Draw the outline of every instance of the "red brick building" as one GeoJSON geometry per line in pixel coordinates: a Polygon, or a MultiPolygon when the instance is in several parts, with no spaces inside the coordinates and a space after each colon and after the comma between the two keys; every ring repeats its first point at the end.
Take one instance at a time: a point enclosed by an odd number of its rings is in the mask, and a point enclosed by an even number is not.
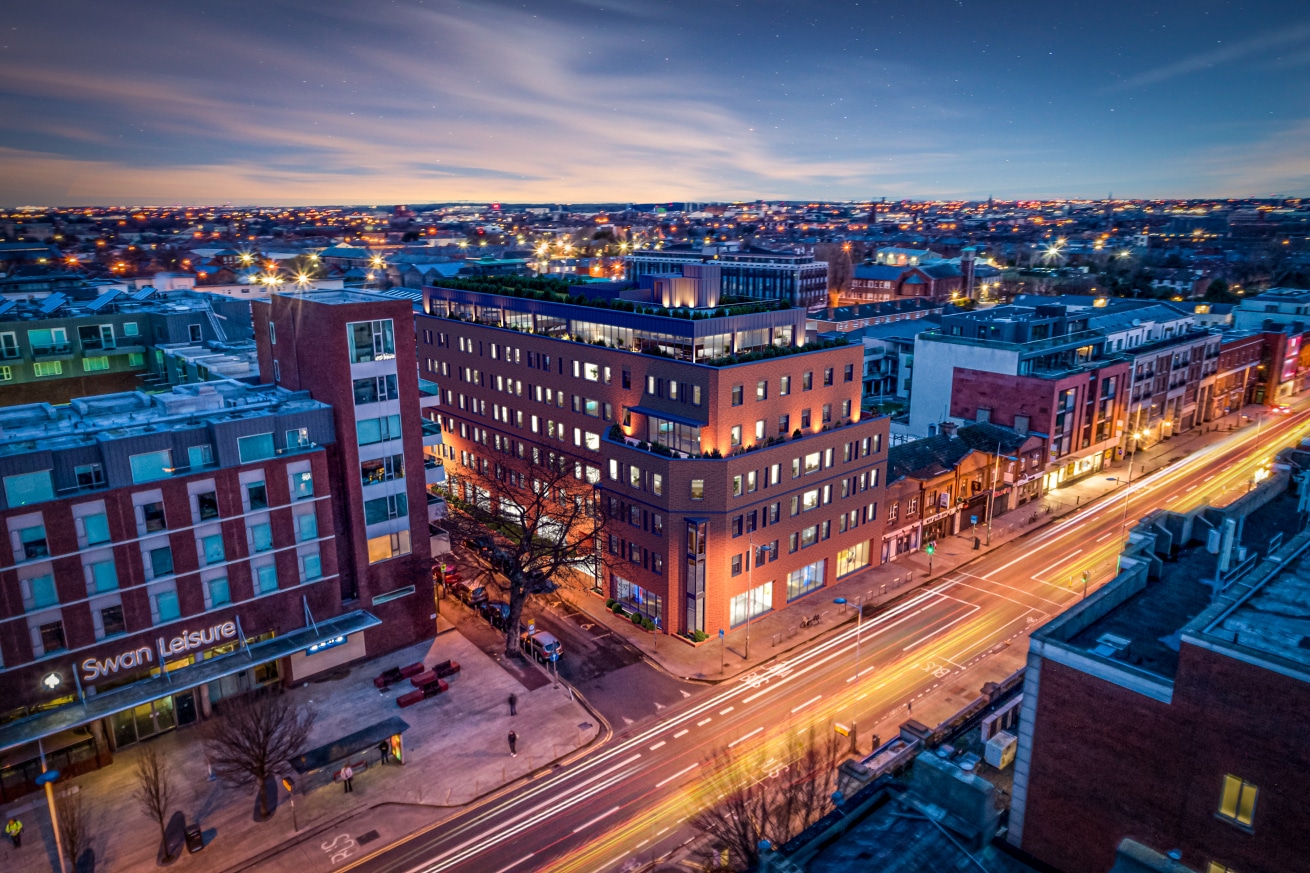
{"type": "Polygon", "coordinates": [[[374,654],[407,645],[433,634],[426,479],[430,474],[423,464],[424,446],[441,442],[436,427],[426,427],[419,411],[437,403],[434,393],[420,394],[414,340],[414,310],[409,302],[361,292],[279,293],[251,303],[261,373],[281,387],[304,392],[331,406],[336,428],[339,471],[336,485],[342,507],[337,545],[342,566],[341,600],[368,610],[383,622],[367,632],[367,650],[374,654]]]}
{"type": "Polygon", "coordinates": [[[1307,584],[1300,568],[1309,541],[1303,532],[1271,561],[1212,603],[1210,586],[1197,577],[1213,575],[1214,560],[1166,565],[1164,578],[1147,580],[1148,562],[1125,555],[1120,577],[1032,635],[1026,675],[1008,840],[1029,854],[1065,873],[1100,873],[1111,868],[1119,842],[1128,837],[1161,853],[1177,849],[1187,870],[1283,873],[1305,870],[1309,844],[1305,798],[1310,790],[1310,745],[1304,740],[1310,704],[1310,656],[1306,647],[1307,584]]]}
{"type": "Polygon", "coordinates": [[[656,307],[586,305],[446,288],[426,288],[418,327],[421,370],[442,385],[440,409],[452,488],[464,489],[459,470],[493,463],[497,452],[557,454],[574,462],[578,476],[596,483],[603,506],[623,523],[611,526],[603,546],[609,557],[597,590],[652,619],[667,633],[713,634],[822,588],[842,576],[875,563],[882,530],[880,507],[886,461],[887,419],[862,417],[859,401],[862,346],[819,346],[802,351],[805,312],[798,308],[759,306],[695,319],[656,307]]]}
{"type": "Polygon", "coordinates": [[[265,683],[298,680],[342,662],[377,619],[343,600],[337,541],[342,515],[333,410],[302,393],[223,381],[179,387],[167,395],[119,394],[80,399],[63,408],[40,404],[0,408],[0,484],[3,489],[0,517],[8,542],[0,558],[0,647],[4,700],[0,716],[0,799],[31,791],[40,768],[34,742],[42,739],[56,769],[71,775],[108,762],[113,750],[208,715],[214,702],[265,683]]]}

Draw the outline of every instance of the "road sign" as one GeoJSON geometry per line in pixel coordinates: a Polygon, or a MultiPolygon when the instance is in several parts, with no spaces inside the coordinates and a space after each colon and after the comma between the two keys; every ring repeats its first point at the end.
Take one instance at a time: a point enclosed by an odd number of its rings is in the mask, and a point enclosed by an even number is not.
{"type": "Polygon", "coordinates": [[[529,635],[535,633],[535,622],[530,622],[528,628],[529,635]]]}
{"type": "Polygon", "coordinates": [[[282,780],[282,785],[289,793],[293,792],[294,788],[294,782],[290,778],[284,777],[282,780]]]}
{"type": "Polygon", "coordinates": [[[55,770],[48,770],[36,776],[34,780],[35,784],[39,786],[56,781],[60,775],[59,771],[55,770]]]}
{"type": "Polygon", "coordinates": [[[718,635],[720,639],[724,638],[725,634],[724,629],[720,628],[718,631],[718,635]]]}
{"type": "Polygon", "coordinates": [[[837,733],[842,736],[849,736],[850,734],[849,728],[845,725],[840,723],[834,723],[834,728],[837,733]]]}
{"type": "Polygon", "coordinates": [[[970,521],[971,525],[976,525],[978,522],[978,517],[976,514],[970,516],[970,521]]]}
{"type": "Polygon", "coordinates": [[[551,651],[551,661],[555,663],[558,659],[558,651],[551,651]]]}

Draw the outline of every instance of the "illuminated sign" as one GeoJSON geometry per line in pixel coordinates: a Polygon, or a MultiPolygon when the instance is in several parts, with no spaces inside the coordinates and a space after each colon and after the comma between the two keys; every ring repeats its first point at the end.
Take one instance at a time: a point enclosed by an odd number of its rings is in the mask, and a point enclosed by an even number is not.
{"type": "Polygon", "coordinates": [[[339,636],[334,638],[321,641],[312,645],[304,651],[306,655],[311,655],[325,650],[346,643],[347,636],[339,636]]]}
{"type": "Polygon", "coordinates": [[[237,627],[233,621],[227,621],[203,630],[185,631],[171,638],[158,637],[155,650],[148,646],[142,646],[106,659],[87,658],[81,662],[82,679],[89,682],[112,674],[153,664],[156,651],[161,664],[167,657],[184,653],[225,640],[234,639],[237,635],[237,627]]]}

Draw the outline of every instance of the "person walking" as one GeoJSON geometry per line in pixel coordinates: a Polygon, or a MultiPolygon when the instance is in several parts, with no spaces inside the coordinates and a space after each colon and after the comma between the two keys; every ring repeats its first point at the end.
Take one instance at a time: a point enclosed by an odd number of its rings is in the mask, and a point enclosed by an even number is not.
{"type": "Polygon", "coordinates": [[[21,820],[16,817],[12,817],[8,821],[5,828],[5,833],[11,840],[15,849],[21,847],[21,838],[23,827],[21,820]]]}
{"type": "Polygon", "coordinates": [[[341,776],[343,783],[345,793],[353,793],[353,781],[354,772],[348,763],[341,771],[341,776]]]}
{"type": "Polygon", "coordinates": [[[380,753],[380,760],[382,765],[386,765],[390,756],[389,743],[387,740],[382,740],[379,744],[378,748],[380,753]]]}
{"type": "Polygon", "coordinates": [[[508,742],[511,754],[511,757],[516,757],[517,754],[516,749],[518,738],[515,731],[511,730],[508,735],[508,742]]]}
{"type": "Polygon", "coordinates": [[[517,705],[518,699],[515,693],[511,693],[508,698],[509,711],[511,716],[515,716],[517,713],[517,705]]]}

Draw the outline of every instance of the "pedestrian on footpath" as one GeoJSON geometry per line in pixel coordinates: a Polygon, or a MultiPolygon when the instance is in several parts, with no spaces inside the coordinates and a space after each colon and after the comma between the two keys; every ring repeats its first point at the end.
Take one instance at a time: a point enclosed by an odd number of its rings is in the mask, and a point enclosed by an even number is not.
{"type": "Polygon", "coordinates": [[[344,787],[344,793],[353,793],[353,781],[354,772],[348,763],[341,771],[341,776],[344,787]]]}
{"type": "Polygon", "coordinates": [[[515,716],[517,713],[517,705],[518,699],[515,693],[511,693],[508,698],[509,711],[511,716],[515,716]]]}
{"type": "Polygon", "coordinates": [[[379,744],[378,748],[380,753],[381,762],[382,766],[387,764],[389,756],[389,742],[386,740],[382,740],[379,744]]]}
{"type": "Polygon", "coordinates": [[[515,731],[511,730],[508,735],[508,742],[512,758],[517,756],[516,747],[518,738],[515,731]]]}
{"type": "Polygon", "coordinates": [[[12,817],[8,821],[5,828],[5,833],[11,840],[15,849],[21,847],[21,838],[23,827],[21,820],[16,817],[12,817]]]}

